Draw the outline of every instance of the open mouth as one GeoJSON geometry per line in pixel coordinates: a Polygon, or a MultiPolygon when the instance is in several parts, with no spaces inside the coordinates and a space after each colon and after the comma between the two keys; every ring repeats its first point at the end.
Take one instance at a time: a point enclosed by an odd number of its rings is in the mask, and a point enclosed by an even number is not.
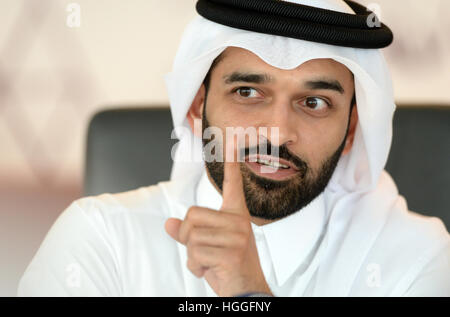
{"type": "Polygon", "coordinates": [[[265,177],[270,179],[279,180],[283,180],[298,174],[299,170],[290,162],[283,159],[267,155],[253,155],[245,157],[245,163],[249,169],[259,176],[265,177]]]}

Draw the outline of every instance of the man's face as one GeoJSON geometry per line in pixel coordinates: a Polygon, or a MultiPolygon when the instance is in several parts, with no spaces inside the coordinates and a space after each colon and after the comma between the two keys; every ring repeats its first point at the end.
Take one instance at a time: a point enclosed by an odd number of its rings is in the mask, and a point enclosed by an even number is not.
{"type": "MultiPolygon", "coordinates": [[[[252,216],[265,220],[272,221],[285,217],[303,208],[324,190],[346,145],[350,117],[349,113],[354,90],[353,75],[345,66],[331,59],[321,59],[311,60],[292,70],[282,70],[267,64],[256,55],[244,49],[233,47],[228,47],[212,71],[207,95],[199,110],[202,114],[203,130],[211,126],[220,128],[225,136],[227,127],[258,128],[267,127],[268,131],[273,127],[278,127],[278,138],[272,137],[270,133],[264,138],[268,145],[268,154],[272,153],[271,147],[278,148],[280,163],[288,162],[291,166],[274,173],[261,173],[260,163],[240,162],[247,206],[252,216]]],[[[223,162],[206,162],[207,169],[217,188],[222,190],[223,174],[223,162]]],[[[247,154],[256,144],[249,144],[247,137],[245,149],[247,154]]],[[[203,139],[205,146],[210,139],[203,139]]],[[[222,149],[224,154],[225,146],[222,142],[222,149]]]]}

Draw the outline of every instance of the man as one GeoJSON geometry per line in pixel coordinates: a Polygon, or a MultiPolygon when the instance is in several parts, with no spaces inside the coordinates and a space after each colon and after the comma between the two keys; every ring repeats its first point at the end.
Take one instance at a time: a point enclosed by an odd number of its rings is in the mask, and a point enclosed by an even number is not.
{"type": "Polygon", "coordinates": [[[118,194],[107,194],[75,200],[61,215],[51,229],[20,282],[18,295],[147,296],[233,296],[250,293],[285,296],[450,296],[450,238],[441,221],[410,212],[391,178],[383,169],[389,152],[394,105],[390,78],[380,48],[392,42],[385,25],[371,30],[362,25],[356,4],[339,0],[276,2],[271,0],[245,1],[200,0],[196,6],[200,15],[187,28],[175,60],[173,72],[166,77],[176,133],[180,141],[175,152],[171,181],[118,194]],[[257,132],[255,140],[249,135],[229,134],[237,128],[257,132]],[[331,21],[343,21],[344,25],[330,26],[331,21]],[[335,11],[330,13],[310,6],[335,11]]]}

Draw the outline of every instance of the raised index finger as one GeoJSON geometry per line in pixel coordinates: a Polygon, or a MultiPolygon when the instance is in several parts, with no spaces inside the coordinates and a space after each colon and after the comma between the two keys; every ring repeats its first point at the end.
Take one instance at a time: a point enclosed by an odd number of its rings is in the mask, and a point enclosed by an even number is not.
{"type": "Polygon", "coordinates": [[[225,211],[230,212],[248,215],[249,213],[246,205],[244,192],[243,189],[243,182],[238,159],[237,142],[227,142],[226,147],[227,147],[226,156],[224,164],[224,176],[222,189],[223,203],[221,209],[225,211]]]}

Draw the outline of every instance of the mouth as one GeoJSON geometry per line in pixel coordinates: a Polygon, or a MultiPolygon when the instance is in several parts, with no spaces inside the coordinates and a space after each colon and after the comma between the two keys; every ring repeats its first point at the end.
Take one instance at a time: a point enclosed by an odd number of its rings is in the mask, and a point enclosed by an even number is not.
{"type": "Polygon", "coordinates": [[[259,176],[275,180],[284,180],[293,176],[298,175],[299,171],[294,164],[290,162],[283,159],[267,155],[253,155],[245,157],[245,163],[248,168],[253,172],[259,176]]]}

